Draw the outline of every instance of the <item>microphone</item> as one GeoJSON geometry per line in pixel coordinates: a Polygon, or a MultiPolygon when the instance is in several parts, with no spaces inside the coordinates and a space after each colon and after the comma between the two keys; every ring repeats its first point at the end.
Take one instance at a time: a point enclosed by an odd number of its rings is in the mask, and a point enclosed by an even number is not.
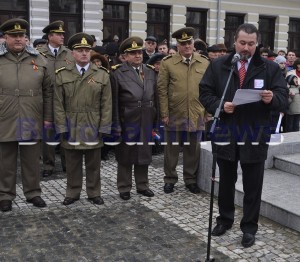
{"type": "Polygon", "coordinates": [[[233,57],[231,61],[231,63],[233,66],[236,62],[240,60],[241,57],[237,52],[233,57]]]}

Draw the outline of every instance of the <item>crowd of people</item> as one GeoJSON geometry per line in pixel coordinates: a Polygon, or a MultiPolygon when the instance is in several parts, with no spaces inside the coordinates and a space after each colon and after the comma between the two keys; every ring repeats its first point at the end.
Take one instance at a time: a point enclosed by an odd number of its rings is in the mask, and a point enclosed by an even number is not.
{"type": "Polygon", "coordinates": [[[183,153],[183,179],[187,190],[194,194],[201,193],[197,183],[200,154],[200,143],[206,136],[208,127],[224,95],[224,99],[215,132],[209,135],[220,172],[220,181],[218,202],[220,215],[216,219],[217,224],[212,232],[212,236],[220,236],[230,229],[234,221],[234,196],[238,162],[242,166],[244,193],[244,214],[240,224],[243,235],[241,244],[247,248],[254,244],[257,231],[264,172],[264,164],[273,127],[272,115],[286,114],[287,131],[299,130],[299,92],[300,62],[292,51],[275,55],[271,51],[258,48],[259,31],[251,24],[243,24],[237,29],[234,41],[234,48],[227,49],[224,44],[209,46],[202,39],[194,39],[195,31],[193,27],[185,27],[173,32],[172,36],[176,41],[176,45],[171,47],[166,41],[158,42],[155,36],[147,36],[145,40],[137,36],[132,36],[122,41],[115,35],[113,43],[108,43],[104,46],[97,46],[95,36],[80,32],[72,35],[64,47],[64,22],[55,20],[43,29],[44,38],[35,40],[33,47],[25,41],[29,22],[16,17],[1,24],[0,65],[0,208],[2,212],[12,211],[12,202],[16,196],[16,176],[18,150],[20,155],[23,190],[27,201],[38,207],[45,207],[46,203],[41,196],[39,159],[43,157],[43,177],[51,176],[55,171],[55,144],[59,144],[63,170],[67,177],[67,188],[63,205],[70,205],[80,199],[83,176],[83,157],[86,165],[86,189],[89,202],[98,205],[105,203],[101,195],[100,161],[107,159],[108,146],[104,142],[113,142],[117,164],[117,188],[121,199],[126,201],[131,198],[132,178],[134,173],[137,194],[152,198],[154,194],[149,185],[148,168],[152,160],[154,140],[160,138],[164,141],[164,194],[172,194],[178,180],[177,167],[180,149],[183,153]],[[231,103],[237,89],[259,89],[260,101],[239,105],[231,103]],[[222,94],[231,70],[234,70],[227,93],[222,94]],[[234,60],[237,53],[240,57],[239,61],[234,60]]]}

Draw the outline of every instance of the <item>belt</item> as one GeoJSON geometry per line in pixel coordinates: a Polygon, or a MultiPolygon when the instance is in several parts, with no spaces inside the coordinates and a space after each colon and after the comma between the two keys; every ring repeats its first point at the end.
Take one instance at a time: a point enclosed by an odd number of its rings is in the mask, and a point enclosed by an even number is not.
{"type": "Polygon", "coordinates": [[[67,106],[66,108],[66,112],[80,113],[81,111],[81,113],[86,112],[84,113],[91,112],[99,112],[100,110],[99,108],[95,108],[89,107],[86,106],[82,107],[71,108],[67,106]]]}
{"type": "Polygon", "coordinates": [[[125,102],[123,103],[121,102],[122,105],[126,107],[153,107],[154,104],[153,101],[127,101],[129,102],[125,102]]]}
{"type": "Polygon", "coordinates": [[[21,96],[37,96],[41,94],[42,93],[38,90],[28,89],[16,89],[0,88],[0,94],[3,95],[21,96]]]}

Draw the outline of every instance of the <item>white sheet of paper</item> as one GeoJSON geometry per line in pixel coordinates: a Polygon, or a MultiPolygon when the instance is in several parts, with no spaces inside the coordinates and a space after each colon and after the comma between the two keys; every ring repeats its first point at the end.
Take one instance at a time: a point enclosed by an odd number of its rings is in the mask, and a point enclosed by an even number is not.
{"type": "Polygon", "coordinates": [[[238,89],[236,92],[232,102],[235,105],[239,105],[256,102],[261,100],[261,98],[260,94],[262,91],[262,90],[244,89],[238,89]]]}

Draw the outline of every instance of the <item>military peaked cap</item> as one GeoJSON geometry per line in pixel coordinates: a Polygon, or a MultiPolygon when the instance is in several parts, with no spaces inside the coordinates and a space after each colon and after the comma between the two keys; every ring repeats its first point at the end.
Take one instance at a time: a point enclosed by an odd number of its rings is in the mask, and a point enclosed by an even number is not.
{"type": "Polygon", "coordinates": [[[177,42],[184,42],[192,40],[194,36],[195,30],[194,28],[190,27],[184,27],[186,28],[182,28],[174,32],[172,35],[173,38],[176,38],[177,42]]]}
{"type": "Polygon", "coordinates": [[[42,32],[47,34],[52,33],[65,33],[63,26],[64,28],[64,22],[60,20],[57,21],[55,21],[46,26],[42,31],[42,32]]]}
{"type": "Polygon", "coordinates": [[[77,33],[71,36],[68,41],[68,48],[72,50],[74,49],[81,48],[87,48],[91,49],[94,42],[93,37],[88,34],[81,32],[79,33],[77,33]]]}
{"type": "Polygon", "coordinates": [[[142,50],[143,46],[143,39],[139,37],[134,36],[126,39],[122,42],[119,48],[120,53],[131,52],[131,51],[142,50]]]}
{"type": "Polygon", "coordinates": [[[26,20],[17,18],[13,18],[4,22],[0,27],[0,30],[5,34],[17,34],[24,33],[24,35],[27,31],[28,26],[28,22],[26,20]]]}

